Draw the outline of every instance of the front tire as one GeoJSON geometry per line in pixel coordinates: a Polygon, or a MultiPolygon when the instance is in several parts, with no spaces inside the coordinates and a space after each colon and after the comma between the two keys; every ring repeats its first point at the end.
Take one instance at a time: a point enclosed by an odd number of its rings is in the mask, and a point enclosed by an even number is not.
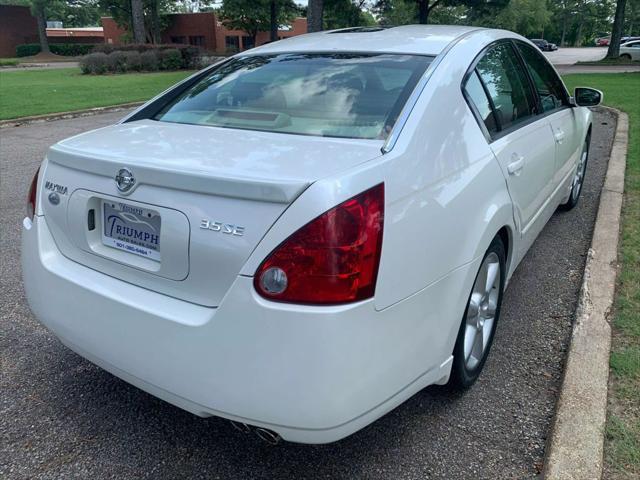
{"type": "Polygon", "coordinates": [[[585,140],[578,165],[572,182],[572,186],[569,198],[566,202],[560,205],[560,210],[572,210],[578,203],[584,182],[588,160],[590,140],[590,134],[585,140]]]}
{"type": "Polygon", "coordinates": [[[453,353],[453,362],[449,385],[455,389],[459,390],[468,388],[475,383],[482,371],[491,347],[495,331],[500,314],[506,273],[506,254],[504,244],[498,235],[492,242],[485,254],[470,294],[458,334],[453,353]]]}

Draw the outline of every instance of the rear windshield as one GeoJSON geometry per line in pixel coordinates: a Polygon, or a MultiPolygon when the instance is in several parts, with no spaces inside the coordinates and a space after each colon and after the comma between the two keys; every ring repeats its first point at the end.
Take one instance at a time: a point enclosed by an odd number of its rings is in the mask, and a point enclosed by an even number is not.
{"type": "Polygon", "coordinates": [[[319,54],[301,53],[242,57],[223,64],[170,102],[154,118],[159,121],[320,136],[372,139],[384,139],[392,128],[399,113],[411,92],[433,58],[425,56],[386,54],[319,54]]]}

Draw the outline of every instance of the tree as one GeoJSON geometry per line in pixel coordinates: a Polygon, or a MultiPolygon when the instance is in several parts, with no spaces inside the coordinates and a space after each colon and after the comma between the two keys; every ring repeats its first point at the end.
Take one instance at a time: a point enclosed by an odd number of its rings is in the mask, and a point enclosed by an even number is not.
{"type": "Polygon", "coordinates": [[[278,38],[278,31],[277,12],[278,8],[276,0],[270,0],[270,41],[276,41],[278,38]]]}
{"type": "MultiPolygon", "coordinates": [[[[271,21],[271,0],[223,0],[220,16],[223,20],[223,24],[228,28],[241,30],[251,36],[255,45],[257,34],[260,31],[270,31],[274,22],[271,21]]],[[[275,25],[285,24],[289,23],[295,16],[297,12],[297,8],[292,0],[275,0],[277,13],[275,25]]]]}
{"type": "Polygon", "coordinates": [[[414,23],[417,18],[417,4],[414,2],[408,2],[405,0],[378,0],[373,7],[374,12],[378,15],[379,21],[381,25],[386,26],[404,25],[414,23]]]}
{"type": "Polygon", "coordinates": [[[525,36],[539,36],[550,19],[550,13],[545,3],[538,0],[511,0],[507,6],[493,15],[488,15],[477,19],[473,24],[495,28],[501,28],[517,32],[525,36]]]}
{"type": "Polygon", "coordinates": [[[137,43],[146,43],[146,36],[144,22],[144,9],[142,0],[131,0],[131,24],[134,41],[137,43]]]}
{"type": "MultiPolygon", "coordinates": [[[[161,40],[161,31],[167,25],[168,21],[165,15],[167,13],[184,10],[184,4],[177,5],[173,0],[97,0],[101,10],[106,12],[111,15],[118,25],[132,35],[132,40],[138,43],[159,43],[161,40]],[[142,3],[142,21],[140,26],[140,18],[136,18],[138,25],[138,32],[136,35],[133,9],[134,2],[138,9],[138,3],[142,3]]],[[[77,1],[97,1],[95,0],[74,0],[77,1]]]]}
{"type": "Polygon", "coordinates": [[[52,21],[61,21],[64,27],[81,27],[98,26],[100,21],[101,13],[97,0],[68,0],[64,1],[54,1],[50,2],[46,9],[47,16],[47,20],[52,21]]]}
{"type": "Polygon", "coordinates": [[[625,24],[623,29],[623,33],[630,36],[638,36],[640,33],[640,0],[627,0],[627,5],[625,19],[625,24]]]}
{"type": "Polygon", "coordinates": [[[33,0],[31,10],[36,19],[41,53],[49,54],[50,50],[48,41],[46,33],[46,9],[49,3],[49,0],[33,0]]]}
{"type": "Polygon", "coordinates": [[[418,5],[418,20],[420,24],[428,24],[428,18],[433,9],[439,5],[443,0],[416,0],[418,5]]]}
{"type": "Polygon", "coordinates": [[[494,15],[498,11],[508,5],[509,0],[376,0],[373,7],[380,17],[383,24],[400,24],[411,23],[417,20],[421,24],[428,24],[434,13],[446,9],[448,14],[442,16],[446,21],[452,19],[452,15],[460,15],[462,9],[466,10],[465,14],[460,17],[461,23],[477,23],[476,19],[494,15]],[[406,21],[406,16],[414,14],[411,21],[406,21]],[[400,23],[396,21],[388,21],[394,19],[405,20],[400,23]]]}
{"type": "Polygon", "coordinates": [[[375,19],[370,13],[363,10],[365,0],[324,0],[323,27],[329,29],[336,29],[349,27],[366,26],[372,26],[376,24],[375,19]]]}
{"type": "Polygon", "coordinates": [[[606,58],[615,59],[619,57],[620,44],[622,35],[622,30],[624,19],[626,0],[617,0],[616,10],[613,24],[611,38],[606,58]]]}
{"type": "Polygon", "coordinates": [[[309,0],[307,10],[307,24],[308,32],[317,32],[323,30],[323,16],[324,4],[323,0],[309,0]]]}

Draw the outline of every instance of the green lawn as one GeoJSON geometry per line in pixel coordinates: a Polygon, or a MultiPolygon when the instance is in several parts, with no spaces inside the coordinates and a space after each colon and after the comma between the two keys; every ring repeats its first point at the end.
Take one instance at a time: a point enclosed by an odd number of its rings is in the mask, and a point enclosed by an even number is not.
{"type": "Polygon", "coordinates": [[[580,74],[564,76],[569,88],[579,85],[596,87],[604,92],[605,104],[627,112],[629,116],[629,145],[625,185],[625,195],[620,250],[621,270],[618,284],[611,361],[610,397],[605,450],[605,460],[608,473],[605,477],[628,479],[640,477],[640,73],[623,74],[580,74]]]}
{"type": "Polygon", "coordinates": [[[0,66],[13,66],[18,65],[19,61],[17,58],[0,58],[0,66]]]}
{"type": "Polygon", "coordinates": [[[61,112],[147,100],[192,73],[187,71],[95,76],[81,74],[79,69],[58,69],[0,72],[0,120],[27,116],[61,112]]]}

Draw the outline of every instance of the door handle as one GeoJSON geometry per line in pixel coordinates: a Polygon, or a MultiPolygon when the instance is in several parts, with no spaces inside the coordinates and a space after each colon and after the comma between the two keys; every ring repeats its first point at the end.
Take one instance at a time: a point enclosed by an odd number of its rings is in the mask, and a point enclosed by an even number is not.
{"type": "Polygon", "coordinates": [[[565,133],[562,129],[558,128],[554,133],[554,136],[556,143],[561,144],[563,141],[565,137],[565,133]]]}
{"type": "Polygon", "coordinates": [[[514,175],[518,176],[524,167],[525,161],[524,157],[518,155],[514,153],[511,158],[513,160],[507,166],[507,170],[510,175],[514,175]]]}

